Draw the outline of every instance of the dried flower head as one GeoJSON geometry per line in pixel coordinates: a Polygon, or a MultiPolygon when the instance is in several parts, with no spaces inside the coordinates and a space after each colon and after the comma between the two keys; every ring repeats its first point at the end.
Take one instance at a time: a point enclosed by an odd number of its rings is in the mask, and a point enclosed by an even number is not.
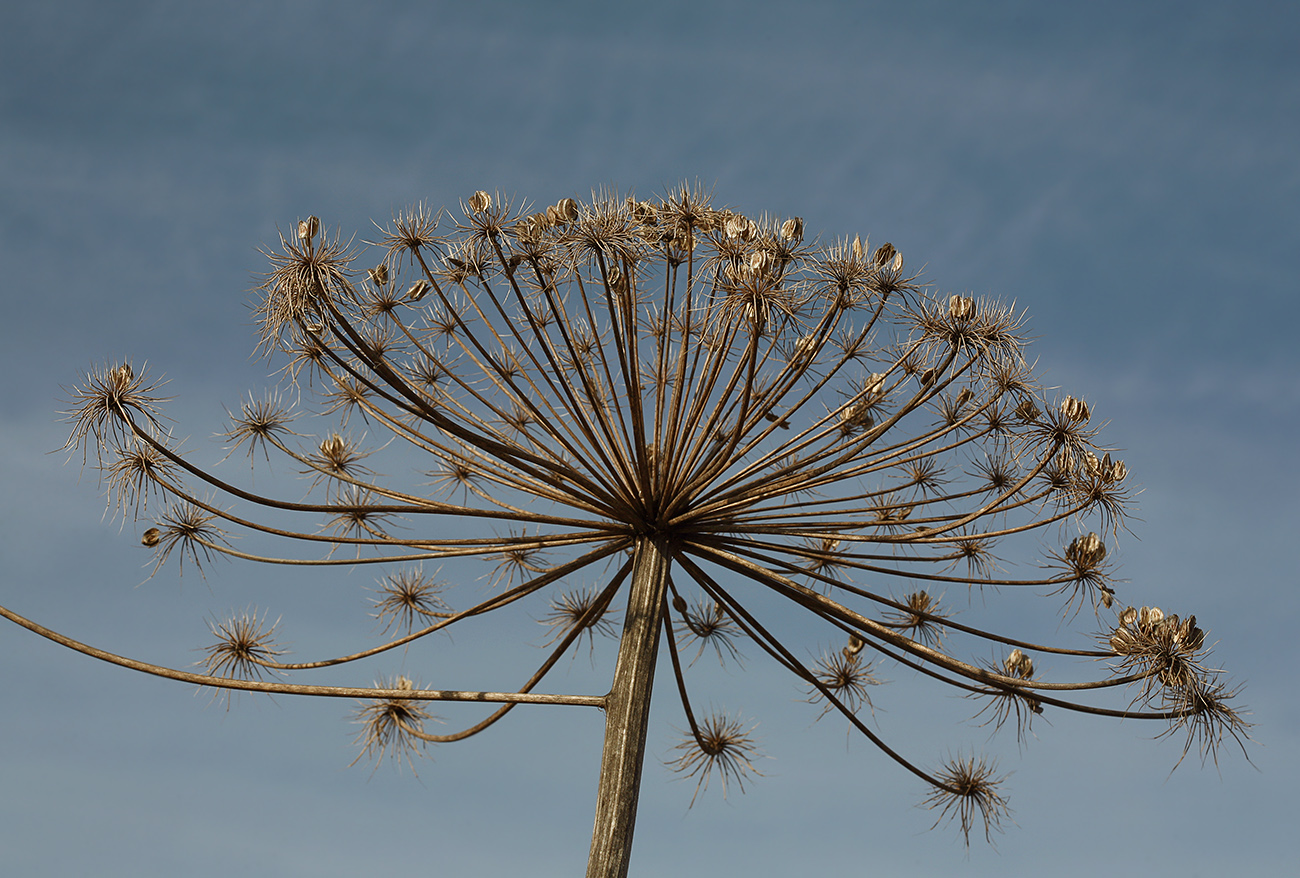
{"type": "Polygon", "coordinates": [[[1050,553],[1047,569],[1062,571],[1054,577],[1061,583],[1052,594],[1069,594],[1065,609],[1066,614],[1079,612],[1085,600],[1091,602],[1094,608],[1111,606],[1115,594],[1107,562],[1105,544],[1094,531],[1086,535],[1074,538],[1061,554],[1050,553]]]}
{"type": "MultiPolygon", "coordinates": [[[[364,703],[354,714],[355,721],[362,726],[355,743],[360,746],[360,753],[352,764],[365,759],[374,761],[377,767],[387,756],[400,766],[404,760],[414,774],[413,755],[423,755],[428,742],[424,730],[424,723],[437,719],[424,706],[425,702],[412,698],[391,698],[364,703]]],[[[419,687],[407,677],[400,676],[390,681],[377,681],[376,689],[418,691],[419,687]]]]}
{"type": "Polygon", "coordinates": [[[1120,659],[1120,666],[1127,671],[1139,671],[1147,675],[1149,692],[1156,683],[1166,688],[1179,690],[1195,688],[1205,673],[1200,661],[1205,643],[1205,634],[1197,625],[1194,614],[1181,620],[1177,615],[1166,616],[1158,607],[1144,607],[1137,611],[1130,607],[1119,614],[1119,624],[1108,639],[1109,646],[1120,659]]]}
{"type": "Polygon", "coordinates": [[[381,596],[374,600],[376,609],[375,618],[382,624],[385,634],[395,628],[409,633],[418,625],[422,626],[451,615],[450,609],[440,595],[446,584],[425,575],[419,567],[401,569],[385,577],[378,591],[381,596]]]}
{"type": "MultiPolygon", "coordinates": [[[[1043,713],[1042,702],[1026,687],[1007,685],[995,685],[970,694],[975,697],[986,698],[987,702],[976,716],[988,714],[985,726],[991,725],[995,731],[1000,730],[1008,721],[1012,721],[1016,730],[1017,742],[1022,744],[1031,727],[1033,717],[1043,713]]],[[[1031,657],[1018,648],[1014,648],[1006,656],[1000,666],[990,665],[989,670],[1005,678],[1028,681],[1034,677],[1034,666],[1031,657]]]]}
{"type": "Polygon", "coordinates": [[[730,717],[720,713],[713,713],[707,717],[674,748],[681,754],[667,762],[670,768],[684,777],[698,779],[691,803],[692,807],[700,792],[706,790],[715,773],[719,777],[725,799],[729,785],[733,784],[743,793],[745,781],[752,775],[762,776],[752,763],[757,754],[757,742],[752,733],[757,724],[746,726],[739,716],[730,717]]]}
{"type": "Polygon", "coordinates": [[[903,600],[904,609],[889,612],[884,615],[885,624],[906,632],[915,640],[930,647],[938,647],[942,642],[945,632],[943,620],[949,618],[949,613],[940,608],[938,599],[924,589],[906,594],[903,600]]]}
{"type": "Polygon", "coordinates": [[[554,643],[575,631],[579,631],[579,639],[586,637],[590,650],[594,650],[594,638],[596,634],[608,637],[617,636],[617,614],[612,612],[596,588],[588,588],[564,592],[551,600],[549,611],[539,622],[552,630],[547,645],[554,643]]]}
{"type": "Polygon", "coordinates": [[[941,809],[935,826],[946,820],[957,820],[968,847],[970,830],[982,821],[986,841],[991,841],[991,830],[1001,830],[1002,821],[1009,818],[1010,811],[1005,800],[997,790],[1006,777],[995,777],[996,763],[981,757],[970,756],[951,758],[935,773],[941,784],[932,790],[923,803],[927,807],[941,809]]]}
{"type": "Polygon", "coordinates": [[[317,243],[313,238],[291,240],[280,236],[281,251],[263,250],[263,254],[272,262],[272,269],[258,289],[264,294],[255,310],[262,328],[261,347],[268,355],[286,342],[286,333],[296,326],[310,329],[309,324],[323,325],[329,321],[334,300],[356,302],[356,294],[349,281],[351,264],[356,256],[349,242],[342,242],[337,234],[332,240],[324,237],[317,243]]]}
{"type": "Polygon", "coordinates": [[[863,659],[861,652],[864,642],[857,638],[849,647],[823,654],[818,660],[812,670],[819,685],[809,685],[809,702],[823,703],[818,719],[835,709],[835,705],[826,700],[823,687],[850,713],[856,714],[862,706],[872,707],[868,687],[880,685],[881,681],[875,676],[872,662],[863,659]]]}
{"type": "Polygon", "coordinates": [[[727,659],[739,662],[743,659],[735,641],[742,636],[742,631],[731,619],[719,603],[703,598],[696,600],[692,606],[679,597],[673,604],[680,616],[682,631],[687,649],[698,644],[698,648],[690,663],[694,664],[708,647],[712,647],[720,664],[725,665],[727,659]]]}
{"type": "Polygon", "coordinates": [[[118,459],[104,469],[104,479],[107,483],[111,506],[115,502],[118,512],[125,514],[129,512],[133,518],[138,518],[145,511],[149,497],[167,494],[164,482],[174,484],[177,478],[176,468],[172,461],[153,446],[146,444],[137,444],[129,450],[116,449],[118,459]]]}
{"type": "Polygon", "coordinates": [[[313,487],[324,481],[330,481],[340,489],[349,483],[374,475],[373,471],[360,462],[370,456],[370,452],[362,450],[358,441],[342,436],[337,433],[333,433],[320,441],[314,452],[303,459],[310,469],[303,470],[304,474],[314,474],[313,487]]]}
{"type": "Polygon", "coordinates": [[[141,430],[153,438],[161,434],[161,413],[158,404],[164,400],[154,394],[162,382],[149,382],[144,367],[137,373],[130,362],[91,369],[80,384],[70,389],[74,409],[63,413],[65,420],[72,423],[71,435],[63,448],[67,450],[81,449],[84,461],[92,444],[100,461],[103,449],[125,450],[137,444],[136,431],[141,430]]]}
{"type": "Polygon", "coordinates": [[[261,680],[269,664],[273,664],[277,656],[284,654],[274,641],[275,629],[280,620],[267,625],[265,612],[259,617],[255,608],[232,615],[224,621],[209,621],[209,628],[217,642],[204,648],[206,654],[201,664],[209,675],[249,680],[261,680]]]}
{"type": "Polygon", "coordinates": [[[397,265],[403,256],[412,264],[423,253],[435,250],[440,244],[440,240],[435,233],[439,223],[441,212],[432,212],[422,201],[408,210],[399,212],[394,216],[391,228],[383,229],[384,235],[377,244],[387,249],[385,261],[397,265]]]}
{"type": "Polygon", "coordinates": [[[180,554],[180,567],[183,572],[185,560],[189,560],[202,575],[203,565],[224,552],[229,545],[223,529],[213,523],[217,516],[196,503],[188,500],[173,500],[166,513],[146,533],[145,545],[154,548],[156,560],[151,576],[156,574],[174,550],[180,554]]]}
{"type": "Polygon", "coordinates": [[[259,398],[249,397],[248,401],[242,404],[240,416],[227,412],[232,425],[221,437],[231,443],[227,456],[247,444],[247,454],[252,465],[255,453],[260,449],[269,463],[271,447],[280,448],[285,436],[296,435],[289,427],[295,416],[288,405],[283,400],[279,390],[270,392],[259,398]]]}

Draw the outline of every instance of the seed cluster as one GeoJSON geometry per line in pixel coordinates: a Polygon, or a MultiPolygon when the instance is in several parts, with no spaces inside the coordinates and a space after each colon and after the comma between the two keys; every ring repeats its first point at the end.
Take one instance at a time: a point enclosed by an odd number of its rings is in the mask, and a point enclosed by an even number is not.
{"type": "MultiPolygon", "coordinates": [[[[467,197],[456,219],[419,205],[397,215],[366,250],[306,218],[272,251],[257,307],[262,352],[281,359],[282,389],[244,403],[223,436],[232,453],[287,458],[309,484],[284,498],[258,492],[189,462],[162,423],[156,385],[124,363],[91,372],[73,392],[71,448],[94,449],[117,508],[148,522],[142,538],[161,564],[174,552],[197,566],[221,555],[273,563],[395,566],[375,602],[385,641],[359,653],[288,665],[253,614],[213,628],[211,673],[239,677],[348,663],[402,648],[472,617],[546,597],[547,658],[517,691],[529,694],[566,651],[617,632],[617,601],[628,588],[636,547],[653,541],[670,560],[661,623],[689,730],[672,765],[704,788],[713,774],[739,787],[754,770],[754,727],[721,712],[696,720],[684,674],[710,646],[721,663],[739,660],[738,643],[787,669],[824,715],[838,715],[932,788],[930,803],[958,820],[965,835],[981,817],[986,831],[1007,813],[990,761],[963,757],[929,773],[889,746],[861,715],[882,663],[899,664],[991,704],[994,724],[1059,708],[1165,720],[1211,753],[1225,733],[1240,741],[1247,726],[1225,702],[1232,695],[1202,663],[1206,644],[1194,620],[1129,609],[1119,613],[1099,649],[1033,644],[955,621],[945,590],[1066,595],[1065,613],[1112,614],[1116,588],[1106,544],[1121,530],[1132,493],[1126,466],[1101,445],[1089,402],[1043,393],[1024,350],[1023,315],[989,298],[938,293],[920,283],[892,243],[871,247],[863,237],[807,241],[802,218],[752,215],[714,206],[710,193],[687,185],[651,201],[604,192],[535,209],[482,190],[467,197]],[[1029,654],[1107,659],[1140,693],[1127,708],[1106,711],[1085,700],[1113,691],[1114,679],[1043,683],[1029,654]],[[418,565],[484,559],[491,592],[454,607],[464,588],[431,582],[418,565]],[[835,647],[810,649],[789,644],[789,617],[816,621],[835,647]],[[235,550],[230,532],[267,536],[286,548],[274,557],[235,550]],[[1050,538],[1066,544],[1024,572],[1008,559],[1050,538]],[[296,399],[314,396],[328,428],[309,434],[296,399]],[[380,459],[421,461],[406,483],[380,474],[380,459]],[[992,645],[1006,657],[995,665],[962,659],[992,645]]],[[[429,735],[424,693],[403,677],[359,711],[364,755],[403,759],[430,742],[464,738],[497,722],[513,705],[456,734],[429,735]]]]}

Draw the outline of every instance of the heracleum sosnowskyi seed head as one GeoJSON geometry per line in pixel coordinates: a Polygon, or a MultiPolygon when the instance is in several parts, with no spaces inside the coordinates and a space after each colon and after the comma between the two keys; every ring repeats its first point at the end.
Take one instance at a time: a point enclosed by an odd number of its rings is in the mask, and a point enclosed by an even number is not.
{"type": "Polygon", "coordinates": [[[626,862],[658,647],[667,651],[686,728],[669,765],[697,782],[744,789],[758,752],[753,722],[722,710],[696,716],[688,671],[707,650],[726,665],[768,660],[788,672],[818,717],[837,715],[928,786],[924,800],[968,834],[981,823],[986,834],[1009,813],[992,759],[952,756],[930,770],[891,745],[871,709],[890,697],[878,670],[895,665],[981,701],[985,722],[999,727],[1014,714],[1018,733],[1039,713],[1063,710],[1160,721],[1208,758],[1227,737],[1242,745],[1248,726],[1228,701],[1237,691],[1205,663],[1206,639],[1194,622],[1147,608],[1119,610],[1112,549],[1134,495],[1127,468],[1101,440],[1090,402],[1043,392],[1024,350],[1023,314],[988,298],[940,293],[921,283],[892,243],[872,247],[863,236],[806,239],[804,219],[723,209],[698,185],[646,200],[605,191],[540,207],[478,190],[453,215],[418,205],[399,214],[367,245],[305,218],[267,254],[272,267],[258,288],[259,348],[276,366],[283,387],[232,412],[222,439],[256,466],[281,455],[303,480],[277,497],[189,462],[164,423],[156,384],[126,362],[92,370],[72,392],[70,448],[99,463],[115,508],[144,521],[143,541],[163,564],[173,553],[201,568],[218,555],[284,565],[387,566],[374,600],[381,642],[360,652],[291,664],[255,609],[213,626],[205,676],[122,660],[130,667],[221,687],[361,697],[362,755],[400,760],[487,729],[523,702],[598,706],[608,715],[591,874],[618,874],[626,862]],[[405,675],[363,690],[259,679],[387,656],[415,663],[417,642],[516,603],[546,626],[545,658],[523,682],[492,693],[420,688],[405,675]],[[1087,608],[1100,625],[1073,644],[1047,645],[961,621],[946,595],[974,591],[990,602],[1055,595],[1069,623],[1087,608]],[[564,654],[620,632],[613,684],[606,695],[551,695],[535,691],[564,654]],[[502,705],[461,731],[430,734],[427,702],[489,701],[502,705]],[[1043,680],[1044,656],[1096,671],[1101,679],[1043,680]],[[234,534],[258,534],[285,548],[273,556],[238,550],[234,534]],[[421,461],[406,477],[388,475],[384,461],[421,461]],[[462,583],[455,572],[478,560],[478,572],[462,583]],[[1130,701],[1104,706],[1127,683],[1130,701]],[[437,583],[421,569],[441,565],[437,583]]]}

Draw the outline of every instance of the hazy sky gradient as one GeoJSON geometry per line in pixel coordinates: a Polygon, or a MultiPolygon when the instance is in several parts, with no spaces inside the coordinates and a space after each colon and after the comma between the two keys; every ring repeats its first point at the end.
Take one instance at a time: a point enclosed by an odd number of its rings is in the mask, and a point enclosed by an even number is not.
{"type": "MultiPolygon", "coordinates": [[[[1123,601],[1197,615],[1252,710],[1255,769],[1226,747],[1218,771],[1191,759],[1170,777],[1179,743],[1149,741],[1156,728],[1047,714],[1025,748],[959,722],[967,707],[900,669],[885,669],[876,724],[923,764],[975,747],[1000,755],[1016,820],[993,850],[931,826],[915,779],[803,703],[797,686],[753,654],[743,671],[704,670],[698,697],[755,717],[768,760],[746,796],[706,796],[688,812],[691,789],[660,767],[682,723],[671,697],[657,699],[633,862],[633,875],[1281,874],[1294,866],[1294,790],[1300,775],[1295,657],[1284,651],[1300,621],[1296,557],[1300,364],[1297,255],[1300,251],[1300,12],[1290,3],[444,3],[12,3],[0,40],[0,244],[5,272],[0,437],[3,444],[0,603],[97,646],[168,665],[192,663],[207,637],[204,619],[255,604],[284,619],[288,645],[308,657],[369,640],[364,570],[329,577],[220,563],[204,578],[167,569],[146,584],[137,528],[105,519],[94,474],[65,463],[59,400],[87,367],[127,356],[167,375],[178,432],[218,458],[211,436],[248,387],[266,386],[247,309],[264,246],[306,214],[364,238],[394,211],[420,199],[451,206],[481,187],[544,204],[606,184],[647,196],[696,178],[739,211],[803,216],[810,234],[889,240],[942,291],[997,295],[1026,309],[1045,381],[1092,401],[1142,491],[1134,537],[1121,541],[1123,601]]],[[[580,875],[590,836],[602,722],[594,710],[523,708],[483,737],[437,748],[418,776],[354,766],[347,704],[241,698],[229,710],[186,687],[93,663],[7,624],[0,628],[0,841],[8,874],[133,876],[436,874],[580,875]]],[[[498,686],[536,661],[537,624],[523,615],[502,624],[521,645],[481,654],[467,630],[420,676],[450,687],[498,686]]],[[[555,689],[598,692],[613,666],[577,658],[555,689]]],[[[399,670],[376,665],[351,682],[399,670]]]]}

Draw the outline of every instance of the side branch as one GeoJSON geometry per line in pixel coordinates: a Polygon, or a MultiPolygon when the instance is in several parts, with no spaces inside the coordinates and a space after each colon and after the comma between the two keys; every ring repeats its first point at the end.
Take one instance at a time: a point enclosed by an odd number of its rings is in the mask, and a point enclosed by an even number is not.
{"type": "Polygon", "coordinates": [[[445,690],[386,689],[355,687],[316,686],[233,679],[186,672],[135,660],[104,651],[67,637],[0,606],[0,615],[29,630],[56,643],[102,661],[156,676],[197,685],[222,689],[284,694],[362,699],[559,704],[605,708],[606,696],[565,695],[530,693],[509,693],[445,690]]]}

